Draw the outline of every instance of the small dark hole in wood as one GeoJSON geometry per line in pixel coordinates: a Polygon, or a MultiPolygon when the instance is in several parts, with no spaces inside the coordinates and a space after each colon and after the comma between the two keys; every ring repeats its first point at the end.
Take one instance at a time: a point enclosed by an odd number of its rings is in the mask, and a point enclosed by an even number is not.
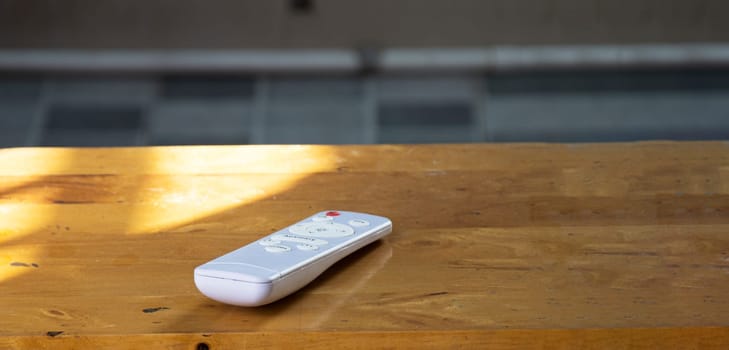
{"type": "Polygon", "coordinates": [[[300,14],[304,14],[311,13],[314,9],[314,0],[289,0],[289,4],[291,12],[300,14]]]}
{"type": "Polygon", "coordinates": [[[199,343],[198,343],[196,347],[196,350],[209,350],[210,348],[208,344],[203,342],[199,343]]]}

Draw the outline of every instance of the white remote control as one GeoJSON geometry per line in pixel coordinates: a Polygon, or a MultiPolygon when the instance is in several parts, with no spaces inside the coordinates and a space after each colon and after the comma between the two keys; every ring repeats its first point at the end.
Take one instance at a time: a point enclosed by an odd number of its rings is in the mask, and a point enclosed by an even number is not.
{"type": "Polygon", "coordinates": [[[368,214],[342,211],[325,211],[308,218],[195,268],[194,273],[194,280],[197,287],[203,294],[212,299],[224,303],[243,306],[257,306],[271,303],[296,291],[310,282],[336,262],[353,252],[383,237],[392,231],[392,222],[387,218],[368,214]]]}

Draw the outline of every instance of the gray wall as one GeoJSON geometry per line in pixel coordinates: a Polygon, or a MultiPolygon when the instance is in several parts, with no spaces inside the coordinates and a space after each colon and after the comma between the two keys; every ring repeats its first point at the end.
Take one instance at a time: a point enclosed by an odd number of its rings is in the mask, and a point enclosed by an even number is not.
{"type": "Polygon", "coordinates": [[[295,13],[290,10],[288,1],[278,0],[177,0],[132,1],[128,0],[97,1],[93,0],[2,0],[0,4],[0,48],[221,48],[368,47],[479,46],[511,44],[564,44],[714,42],[729,42],[729,1],[715,0],[455,0],[447,1],[425,0],[315,0],[312,13],[295,13]]]}
{"type": "Polygon", "coordinates": [[[320,143],[327,144],[537,141],[570,142],[653,140],[729,140],[729,71],[677,72],[633,73],[607,72],[567,72],[421,76],[387,75],[323,77],[181,76],[153,77],[64,77],[0,79],[0,147],[49,145],[68,146],[110,146],[200,144],[320,143]]]}

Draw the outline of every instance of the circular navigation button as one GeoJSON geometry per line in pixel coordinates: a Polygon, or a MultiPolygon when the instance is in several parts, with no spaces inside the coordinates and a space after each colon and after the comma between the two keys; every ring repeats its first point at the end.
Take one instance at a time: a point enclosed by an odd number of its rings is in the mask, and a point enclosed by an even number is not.
{"type": "Polygon", "coordinates": [[[358,227],[369,226],[370,224],[368,221],[360,219],[353,219],[348,222],[349,225],[354,227],[358,227]]]}
{"type": "Polygon", "coordinates": [[[303,223],[299,223],[289,227],[289,232],[293,233],[294,234],[303,234],[311,223],[307,224],[303,223]]]}
{"type": "Polygon", "coordinates": [[[305,231],[297,234],[308,236],[324,238],[328,238],[341,237],[348,236],[354,234],[354,229],[349,226],[337,223],[329,222],[319,222],[308,225],[305,231]]]}
{"type": "Polygon", "coordinates": [[[276,253],[287,252],[291,250],[292,249],[287,246],[279,245],[273,245],[269,246],[265,246],[264,249],[269,252],[276,253]]]}

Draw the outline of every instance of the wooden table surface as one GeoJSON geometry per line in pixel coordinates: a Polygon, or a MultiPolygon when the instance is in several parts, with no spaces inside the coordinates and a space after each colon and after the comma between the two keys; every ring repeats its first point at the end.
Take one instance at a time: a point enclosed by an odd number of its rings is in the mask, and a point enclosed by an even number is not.
{"type": "Polygon", "coordinates": [[[532,349],[593,348],[729,348],[729,143],[654,143],[555,145],[544,144],[380,146],[243,146],[94,149],[33,148],[0,149],[0,348],[108,348],[235,349],[256,347],[366,349],[375,347],[532,349]],[[393,234],[341,261],[300,292],[268,306],[252,308],[228,306],[205,298],[194,288],[193,267],[326,208],[359,211],[389,216],[394,224],[393,234]]]}

